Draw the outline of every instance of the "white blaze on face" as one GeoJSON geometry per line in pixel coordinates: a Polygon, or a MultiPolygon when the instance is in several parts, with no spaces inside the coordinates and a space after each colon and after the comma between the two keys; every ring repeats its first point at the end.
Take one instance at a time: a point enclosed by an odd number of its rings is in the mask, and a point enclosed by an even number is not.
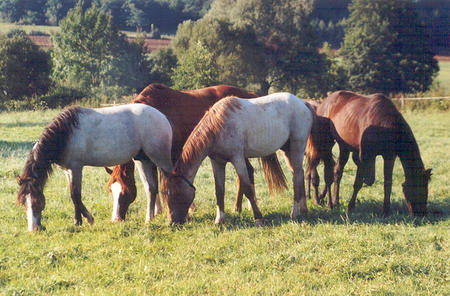
{"type": "Polygon", "coordinates": [[[114,222],[118,220],[121,220],[119,213],[119,200],[120,194],[122,191],[122,187],[120,183],[116,182],[110,186],[113,197],[113,205],[112,218],[112,222],[114,222]]]}
{"type": "Polygon", "coordinates": [[[27,219],[28,225],[28,229],[31,233],[33,231],[38,230],[39,224],[39,220],[38,218],[34,216],[32,208],[32,206],[31,197],[29,193],[26,197],[27,219]]]}

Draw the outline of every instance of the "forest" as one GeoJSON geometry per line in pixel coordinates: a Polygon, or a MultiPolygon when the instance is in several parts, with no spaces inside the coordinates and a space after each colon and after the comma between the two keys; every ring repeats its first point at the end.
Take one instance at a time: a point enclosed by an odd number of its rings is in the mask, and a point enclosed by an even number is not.
{"type": "MultiPolygon", "coordinates": [[[[175,34],[178,25],[188,19],[197,20],[206,14],[213,0],[84,0],[84,7],[88,9],[94,1],[102,10],[110,12],[113,17],[115,24],[123,30],[142,30],[148,32],[156,30],[166,34],[175,34]]],[[[78,0],[1,0],[0,5],[0,20],[4,22],[39,25],[57,25],[66,15],[69,9],[74,7],[78,0]]],[[[351,0],[315,0],[312,14],[313,18],[312,23],[319,35],[321,43],[327,42],[334,48],[339,48],[344,36],[343,21],[349,15],[348,6],[351,0]]],[[[450,8],[450,2],[446,0],[416,0],[417,10],[422,22],[431,36],[434,53],[445,55],[449,55],[449,40],[450,24],[449,20],[450,8]]]]}

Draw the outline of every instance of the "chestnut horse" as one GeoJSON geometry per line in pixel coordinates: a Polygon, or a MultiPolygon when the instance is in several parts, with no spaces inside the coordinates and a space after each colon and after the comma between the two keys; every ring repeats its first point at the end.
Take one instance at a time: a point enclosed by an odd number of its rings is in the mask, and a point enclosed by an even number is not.
{"type": "Polygon", "coordinates": [[[307,207],[305,195],[303,161],[306,144],[311,128],[314,117],[313,113],[302,100],[289,93],[276,93],[267,96],[246,100],[233,97],[225,98],[218,102],[204,115],[187,140],[184,146],[180,157],[174,166],[173,175],[169,177],[168,188],[168,199],[169,217],[172,223],[184,223],[188,209],[193,201],[195,194],[195,188],[192,184],[194,179],[203,160],[209,155],[213,167],[216,191],[217,207],[216,224],[224,221],[224,202],[225,168],[227,161],[232,163],[240,179],[242,188],[252,207],[256,225],[263,225],[262,215],[256,204],[254,197],[255,193],[249,177],[245,159],[252,157],[260,157],[273,154],[279,149],[283,150],[288,164],[293,173],[294,200],[292,214],[292,218],[296,218],[300,212],[307,213],[307,207]]]}
{"type": "MultiPolygon", "coordinates": [[[[327,203],[328,208],[332,208],[333,206],[331,198],[331,185],[333,181],[333,168],[335,164],[332,153],[332,149],[336,139],[340,139],[331,120],[327,117],[319,116],[316,114],[307,143],[305,155],[307,163],[305,175],[306,181],[306,197],[310,199],[310,190],[311,182],[315,190],[314,199],[315,204],[320,204],[326,194],[328,196],[327,203]],[[322,160],[324,164],[324,173],[325,187],[319,196],[319,185],[320,181],[317,167],[322,160]]],[[[316,101],[306,100],[306,102],[315,113],[320,103],[316,101]]]]}
{"type": "Polygon", "coordinates": [[[149,216],[154,210],[157,188],[155,182],[151,177],[157,166],[165,173],[170,173],[172,169],[172,164],[170,152],[172,141],[172,128],[166,117],[156,109],[143,104],[131,104],[119,106],[95,109],[79,107],[70,107],[59,114],[46,128],[28,156],[23,172],[17,179],[20,186],[17,198],[18,202],[26,207],[29,232],[39,229],[41,222],[41,215],[45,205],[43,190],[49,175],[52,171],[52,164],[56,164],[64,169],[70,186],[70,193],[75,209],[75,225],[82,225],[82,214],[91,225],[95,220],[81,201],[82,170],[84,166],[102,166],[115,165],[126,162],[137,156],[140,160],[135,163],[140,167],[150,191],[147,210],[149,216]]]}
{"type": "Polygon", "coordinates": [[[338,141],[340,151],[338,161],[335,167],[333,202],[336,206],[339,202],[339,187],[344,167],[349,157],[349,153],[353,151],[353,159],[357,167],[353,193],[348,205],[348,211],[354,210],[357,193],[361,189],[363,182],[370,186],[375,182],[375,157],[380,154],[384,160],[384,199],[383,214],[387,216],[390,212],[390,198],[392,187],[392,175],[396,155],[400,158],[404,170],[405,182],[401,185],[410,215],[426,216],[426,209],[428,194],[428,185],[431,175],[431,169],[425,169],[420,155],[419,148],[410,127],[401,114],[396,108],[389,98],[381,94],[375,94],[364,96],[348,91],[337,91],[328,96],[317,109],[317,114],[331,119],[342,142],[338,141]]]}
{"type": "MultiPolygon", "coordinates": [[[[149,105],[157,109],[167,116],[173,127],[173,131],[172,160],[175,162],[180,155],[182,148],[188,137],[194,128],[208,109],[219,100],[228,96],[237,96],[243,98],[253,98],[258,96],[253,92],[248,92],[239,88],[227,85],[220,85],[194,90],[178,91],[161,84],[153,83],[145,88],[133,101],[133,103],[141,103],[149,105]]],[[[131,202],[136,198],[136,191],[128,188],[135,188],[134,176],[131,174],[126,175],[124,172],[132,163],[128,163],[121,166],[116,166],[113,170],[108,187],[112,191],[117,191],[118,198],[113,198],[118,204],[112,207],[116,210],[117,215],[113,213],[112,221],[117,221],[125,219],[126,210],[131,202]]],[[[270,191],[272,192],[272,188],[285,188],[287,187],[284,177],[278,173],[272,176],[271,173],[276,168],[282,172],[276,155],[270,155],[263,158],[262,162],[270,191]]],[[[242,190],[238,178],[238,191],[235,208],[236,211],[241,211],[242,190]]],[[[245,160],[251,182],[254,183],[254,171],[249,161],[245,160]]],[[[165,196],[165,181],[163,176],[161,184],[163,197],[165,196]]],[[[157,199],[157,205],[156,210],[159,210],[159,199],[157,199]]]]}

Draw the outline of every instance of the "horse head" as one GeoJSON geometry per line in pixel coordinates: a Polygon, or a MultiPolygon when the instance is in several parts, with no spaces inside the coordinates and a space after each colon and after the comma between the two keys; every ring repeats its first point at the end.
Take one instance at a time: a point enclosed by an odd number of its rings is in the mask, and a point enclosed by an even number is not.
{"type": "Polygon", "coordinates": [[[188,215],[188,211],[194,199],[196,190],[194,186],[186,177],[178,175],[173,175],[168,178],[168,200],[167,204],[169,213],[169,217],[170,223],[181,224],[185,223],[186,219],[188,215]]]}
{"type": "Polygon", "coordinates": [[[425,216],[427,213],[428,186],[428,184],[432,174],[430,169],[422,171],[413,178],[409,180],[408,179],[402,184],[403,192],[407,205],[409,211],[412,216],[425,216]]]}
{"type": "Polygon", "coordinates": [[[128,163],[115,166],[113,170],[105,167],[105,169],[111,176],[108,185],[108,190],[112,193],[113,199],[113,203],[112,222],[116,222],[125,220],[125,217],[130,204],[135,200],[137,193],[135,182],[134,173],[134,168],[135,166],[133,161],[128,162],[128,163]]]}
{"type": "Polygon", "coordinates": [[[24,206],[27,214],[28,228],[29,232],[42,229],[41,221],[42,213],[45,207],[45,197],[43,193],[43,186],[39,184],[35,178],[27,177],[21,177],[17,176],[17,181],[20,187],[17,198],[18,203],[24,206]]]}

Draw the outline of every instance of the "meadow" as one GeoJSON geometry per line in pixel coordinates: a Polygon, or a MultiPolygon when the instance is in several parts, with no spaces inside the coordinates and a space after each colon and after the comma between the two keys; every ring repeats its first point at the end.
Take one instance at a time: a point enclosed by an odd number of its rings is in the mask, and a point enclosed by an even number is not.
{"type": "MultiPolygon", "coordinates": [[[[424,218],[409,217],[401,190],[404,178],[400,163],[396,161],[393,184],[392,203],[393,214],[386,218],[381,215],[383,200],[383,171],[381,159],[377,159],[377,178],[373,187],[363,187],[359,194],[355,212],[348,216],[345,205],[351,195],[355,168],[351,160],[346,167],[342,183],[342,203],[339,208],[331,210],[308,201],[309,213],[292,222],[289,216],[292,206],[292,189],[274,197],[270,197],[258,163],[254,159],[257,197],[266,222],[266,227],[255,228],[252,213],[246,207],[240,215],[232,211],[236,190],[236,178],[231,166],[227,166],[226,221],[222,226],[214,226],[215,202],[213,177],[209,161],[205,160],[195,180],[197,209],[190,222],[180,227],[169,226],[166,212],[156,217],[151,223],[145,224],[145,196],[139,181],[137,200],[131,205],[126,221],[114,224],[110,222],[112,203],[106,188],[108,177],[103,168],[86,167],[84,171],[83,190],[83,201],[96,219],[94,225],[73,226],[73,207],[63,170],[56,168],[45,189],[46,203],[42,222],[47,230],[34,233],[27,233],[25,210],[16,204],[17,183],[14,176],[20,174],[30,149],[41,133],[44,126],[57,114],[59,110],[0,113],[0,295],[118,295],[312,295],[449,295],[450,240],[450,161],[450,117],[448,112],[427,110],[403,113],[417,139],[425,166],[433,168],[433,174],[429,189],[429,215],[424,218]]],[[[288,179],[292,176],[281,159],[288,179]]]]}

